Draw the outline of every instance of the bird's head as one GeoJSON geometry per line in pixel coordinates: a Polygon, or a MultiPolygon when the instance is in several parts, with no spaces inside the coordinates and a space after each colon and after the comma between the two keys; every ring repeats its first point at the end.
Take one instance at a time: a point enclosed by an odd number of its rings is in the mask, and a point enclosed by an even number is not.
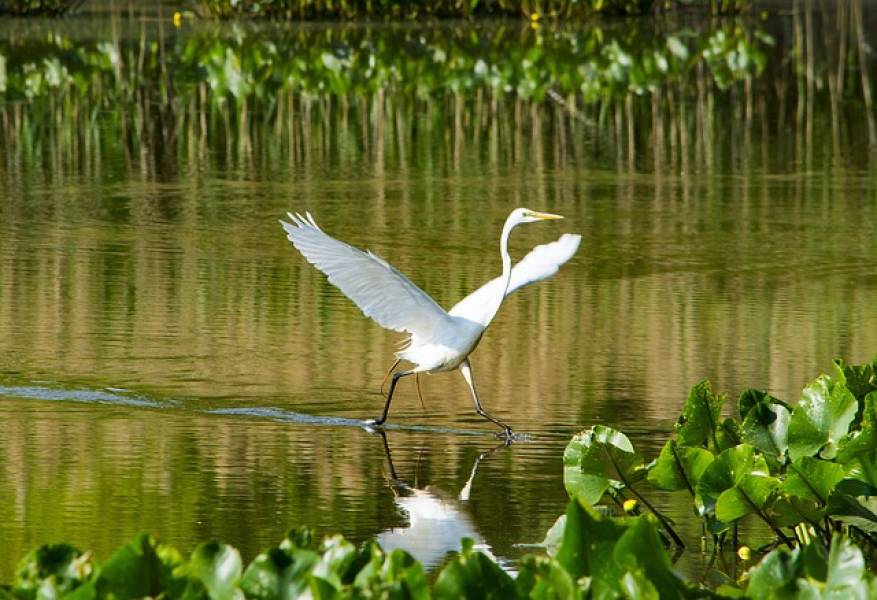
{"type": "Polygon", "coordinates": [[[535,211],[527,208],[517,208],[510,215],[509,220],[515,225],[523,223],[528,223],[547,220],[563,219],[563,216],[554,214],[535,211]]]}

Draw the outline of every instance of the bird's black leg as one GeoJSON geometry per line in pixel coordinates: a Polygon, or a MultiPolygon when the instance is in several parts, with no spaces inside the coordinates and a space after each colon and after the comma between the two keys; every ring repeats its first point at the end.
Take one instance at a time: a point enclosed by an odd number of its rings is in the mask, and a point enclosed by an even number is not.
{"type": "MultiPolygon", "coordinates": [[[[513,438],[514,434],[511,427],[489,413],[483,408],[478,397],[472,376],[471,367],[467,358],[460,364],[460,370],[463,376],[470,388],[478,414],[492,422],[503,429],[503,436],[508,440],[513,438]]],[[[498,438],[501,435],[497,434],[498,438]]]]}
{"type": "Polygon", "coordinates": [[[401,371],[393,374],[388,392],[386,403],[381,417],[378,419],[369,420],[368,423],[372,425],[380,426],[386,421],[394,391],[399,379],[409,375],[414,374],[414,371],[401,371]]]}

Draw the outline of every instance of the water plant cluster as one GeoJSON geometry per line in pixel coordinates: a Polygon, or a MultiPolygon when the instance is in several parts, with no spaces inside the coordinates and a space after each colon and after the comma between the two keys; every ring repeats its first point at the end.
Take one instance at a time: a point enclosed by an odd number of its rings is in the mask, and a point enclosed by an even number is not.
{"type": "Polygon", "coordinates": [[[57,16],[73,10],[82,4],[84,0],[0,0],[0,15],[6,14],[18,16],[57,16]]]}
{"type": "MultiPolygon", "coordinates": [[[[598,14],[642,14],[652,10],[668,10],[680,7],[708,8],[712,13],[738,12],[751,7],[751,0],[494,0],[433,0],[429,2],[409,2],[405,0],[192,0],[188,4],[200,15],[222,18],[256,17],[280,19],[353,18],[362,17],[404,19],[431,17],[517,16],[528,18],[588,16],[598,14]]],[[[82,4],[82,0],[3,0],[0,4],[0,14],[5,12],[18,15],[58,15],[71,10],[82,4]]]]}
{"type": "Polygon", "coordinates": [[[766,34],[729,24],[702,31],[686,30],[674,35],[663,35],[639,29],[621,31],[593,27],[583,30],[560,30],[546,36],[512,27],[452,29],[399,29],[376,31],[364,28],[325,30],[297,29],[279,33],[273,29],[237,27],[229,29],[202,28],[188,35],[169,38],[164,46],[138,38],[80,42],[66,35],[53,35],[37,39],[12,37],[0,43],[0,91],[7,102],[24,101],[31,105],[43,99],[87,98],[105,104],[132,99],[158,85],[163,96],[175,96],[183,108],[201,83],[206,84],[211,104],[261,99],[270,100],[290,90],[314,97],[326,94],[372,94],[379,91],[410,94],[425,98],[446,93],[464,93],[485,90],[541,101],[550,93],[583,96],[586,103],[656,89],[672,81],[683,81],[697,68],[706,68],[721,88],[762,70],[766,63],[766,50],[773,42],[766,34]]]}
{"type": "Polygon", "coordinates": [[[95,598],[126,597],[217,598],[540,598],[873,598],[877,593],[877,577],[873,572],[877,526],[877,358],[871,365],[849,366],[837,361],[834,376],[821,376],[805,388],[800,402],[794,408],[762,391],[746,390],[738,401],[739,418],[721,415],[725,396],[714,394],[706,381],[692,387],[672,437],[654,460],[646,462],[622,432],[598,425],[574,437],[564,453],[564,481],[570,497],[566,512],[545,536],[546,553],[524,556],[513,576],[464,539],[461,551],[432,579],[411,555],[399,549],[386,553],[373,541],[356,546],[338,535],[318,540],[305,529],[293,530],[280,544],[262,552],[246,567],[235,547],[215,542],[199,545],[189,557],[143,533],[103,562],[66,544],[43,546],[21,560],[12,585],[0,587],[0,598],[95,598]],[[676,573],[667,548],[683,544],[671,521],[652,505],[644,488],[648,485],[689,495],[693,511],[715,542],[712,551],[720,553],[736,523],[753,514],[776,536],[760,560],[741,576],[711,590],[676,573]]]}

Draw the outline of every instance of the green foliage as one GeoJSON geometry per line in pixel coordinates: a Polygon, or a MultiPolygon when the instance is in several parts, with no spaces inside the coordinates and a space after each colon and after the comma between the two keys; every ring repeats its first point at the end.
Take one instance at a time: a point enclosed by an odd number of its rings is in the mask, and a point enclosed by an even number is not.
{"type": "MultiPolygon", "coordinates": [[[[404,0],[382,0],[378,2],[362,0],[197,0],[192,6],[201,13],[220,18],[258,17],[280,19],[300,19],[374,17],[401,19],[410,19],[428,17],[514,16],[533,18],[533,15],[558,18],[562,17],[589,16],[599,14],[645,14],[658,8],[673,8],[677,3],[652,0],[542,0],[535,2],[524,0],[433,0],[429,2],[412,2],[404,0]]],[[[738,12],[749,7],[751,0],[724,0],[720,2],[700,0],[683,0],[682,5],[697,5],[710,9],[714,12],[738,12]]]]}
{"type": "Polygon", "coordinates": [[[61,15],[70,11],[82,4],[83,0],[0,0],[0,15],[6,14],[18,16],[56,16],[61,15]]]}
{"type": "MultiPolygon", "coordinates": [[[[778,541],[790,545],[802,535],[796,527],[806,526],[827,545],[834,531],[841,530],[872,545],[877,525],[877,395],[874,365],[847,366],[838,360],[834,377],[822,375],[803,389],[801,402],[793,408],[763,391],[748,390],[741,395],[738,404],[741,422],[721,415],[726,396],[714,393],[708,382],[701,382],[691,389],[675,427],[675,438],[666,441],[657,459],[647,464],[624,435],[602,425],[586,431],[572,439],[564,456],[564,478],[568,494],[595,505],[607,495],[618,504],[628,492],[646,505],[676,541],[671,522],[651,505],[635,485],[644,478],[656,488],[672,492],[685,491],[693,498],[695,512],[720,544],[733,524],[753,514],[776,535],[778,541]]],[[[635,588],[635,574],[627,582],[635,588]]]]}
{"type": "MultiPolygon", "coordinates": [[[[202,26],[169,38],[161,44],[132,39],[75,42],[61,34],[30,40],[0,40],[0,63],[5,64],[5,75],[0,82],[0,91],[7,101],[52,101],[64,104],[80,98],[100,107],[145,97],[172,98],[183,108],[203,99],[198,96],[200,84],[206,84],[208,107],[239,106],[245,102],[265,103],[257,108],[269,112],[275,109],[278,97],[292,91],[312,97],[347,94],[366,95],[386,91],[426,98],[452,93],[484,91],[541,102],[549,98],[549,93],[578,97],[590,104],[660,89],[668,85],[689,85],[693,75],[707,67],[707,54],[722,62],[710,40],[721,30],[727,38],[746,37],[749,33],[719,24],[701,31],[685,30],[675,34],[656,33],[654,28],[632,29],[605,28],[597,25],[579,30],[558,29],[549,35],[530,29],[476,25],[451,29],[400,29],[342,28],[331,31],[300,29],[283,32],[234,24],[230,27],[202,26]]],[[[739,80],[761,71],[766,43],[755,41],[747,51],[758,58],[723,68],[722,82],[739,80]]]]}
{"type": "Polygon", "coordinates": [[[579,495],[589,504],[597,503],[611,485],[627,485],[643,478],[646,474],[642,456],[635,452],[629,439],[623,434],[611,428],[598,425],[591,429],[576,435],[567,446],[564,455],[564,481],[569,495],[579,495]]]}
{"type": "Polygon", "coordinates": [[[840,536],[833,536],[827,556],[823,546],[818,542],[813,542],[805,547],[792,550],[778,549],[771,552],[755,567],[747,573],[747,595],[755,600],[781,598],[834,598],[867,599],[877,592],[877,579],[867,573],[862,551],[847,539],[840,536]]]}

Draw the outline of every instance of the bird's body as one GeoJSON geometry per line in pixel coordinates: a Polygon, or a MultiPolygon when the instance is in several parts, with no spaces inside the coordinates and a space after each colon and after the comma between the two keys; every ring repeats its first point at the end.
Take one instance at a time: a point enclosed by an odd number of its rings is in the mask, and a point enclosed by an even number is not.
{"type": "Polygon", "coordinates": [[[512,436],[511,428],[483,410],[474,387],[468,357],[474,350],[506,297],[520,287],[553,275],[577,250],[581,235],[565,234],[555,242],[537,246],[513,268],[508,251],[508,240],[513,228],[519,224],[563,217],[521,208],[512,211],[505,223],[500,239],[503,273],[465,298],[447,312],[429,296],[386,261],[370,252],[363,252],[325,234],[310,215],[288,214],[293,223],[281,221],[289,239],[306,259],[327,275],[329,280],[357,304],[364,314],[386,328],[411,334],[405,347],[396,353],[397,358],[412,363],[414,368],[394,374],[383,415],[371,423],[379,426],[385,421],[395,385],[399,378],[412,374],[441,372],[460,369],[472,392],[477,412],[505,429],[505,435],[512,436]]]}

